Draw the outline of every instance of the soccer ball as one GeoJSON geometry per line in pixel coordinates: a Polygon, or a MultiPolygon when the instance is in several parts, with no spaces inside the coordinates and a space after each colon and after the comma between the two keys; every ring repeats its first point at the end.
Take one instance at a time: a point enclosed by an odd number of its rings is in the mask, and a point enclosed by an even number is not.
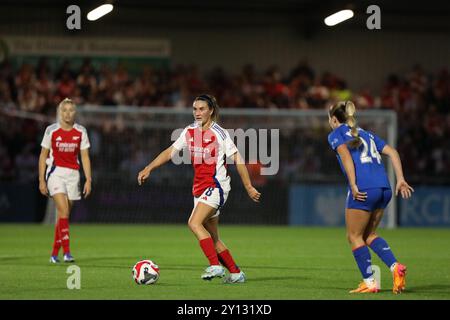
{"type": "Polygon", "coordinates": [[[155,263],[150,260],[143,260],[138,262],[133,266],[132,271],[132,276],[135,282],[140,285],[143,284],[147,285],[156,283],[159,278],[159,267],[155,263]]]}

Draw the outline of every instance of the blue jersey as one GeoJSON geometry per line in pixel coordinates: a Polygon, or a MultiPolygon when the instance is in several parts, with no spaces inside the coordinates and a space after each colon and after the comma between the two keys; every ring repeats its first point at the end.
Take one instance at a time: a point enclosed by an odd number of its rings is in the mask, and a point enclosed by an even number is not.
{"type": "MultiPolygon", "coordinates": [[[[359,128],[358,127],[359,136],[362,143],[358,148],[349,148],[349,151],[353,160],[356,174],[356,183],[359,190],[375,188],[390,188],[389,181],[380,154],[386,143],[380,138],[374,134],[359,128]]],[[[331,132],[328,137],[328,141],[332,149],[336,152],[338,160],[344,175],[346,175],[342,162],[339,155],[336,151],[337,147],[355,138],[351,136],[351,129],[348,125],[343,124],[331,132]]]]}

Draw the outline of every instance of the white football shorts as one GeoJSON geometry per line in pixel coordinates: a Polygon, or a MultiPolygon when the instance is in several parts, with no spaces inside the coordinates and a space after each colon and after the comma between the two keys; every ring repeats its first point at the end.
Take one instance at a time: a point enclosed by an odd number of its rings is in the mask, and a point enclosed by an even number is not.
{"type": "Polygon", "coordinates": [[[81,200],[80,179],[80,175],[79,171],[69,168],[59,167],[53,166],[48,169],[46,174],[47,186],[50,196],[52,196],[58,193],[62,193],[66,194],[69,200],[81,200]]]}
{"type": "Polygon", "coordinates": [[[197,205],[199,201],[206,204],[218,210],[216,212],[212,217],[211,215],[211,218],[219,216],[220,212],[220,210],[224,205],[228,197],[228,191],[225,191],[216,187],[209,187],[203,192],[201,196],[197,197],[194,197],[194,210],[197,205]]]}

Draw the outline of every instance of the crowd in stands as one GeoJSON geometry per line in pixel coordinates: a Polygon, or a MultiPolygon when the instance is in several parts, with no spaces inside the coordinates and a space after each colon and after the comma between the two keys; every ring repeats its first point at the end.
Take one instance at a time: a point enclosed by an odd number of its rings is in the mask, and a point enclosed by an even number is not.
{"type": "Polygon", "coordinates": [[[398,149],[401,154],[406,173],[415,175],[418,181],[440,181],[449,182],[450,171],[450,75],[447,68],[431,73],[416,65],[408,73],[386,75],[386,79],[379,79],[383,89],[378,93],[367,89],[356,92],[348,86],[343,78],[330,72],[319,74],[306,62],[301,62],[288,73],[283,73],[275,66],[261,72],[251,65],[245,65],[239,73],[232,74],[219,67],[204,74],[195,66],[178,65],[170,69],[155,69],[145,66],[140,74],[132,75],[123,65],[94,67],[90,60],[86,59],[79,69],[75,71],[68,61],[52,71],[47,61],[44,57],[35,65],[25,63],[16,69],[8,60],[0,62],[0,179],[27,181],[37,176],[36,168],[43,128],[33,120],[11,121],[1,110],[21,110],[54,117],[56,105],[66,97],[71,97],[78,104],[105,106],[125,105],[130,106],[156,106],[182,108],[189,107],[196,95],[207,92],[216,96],[221,107],[248,108],[324,109],[330,101],[352,99],[359,109],[381,108],[396,110],[398,115],[398,149]]]}

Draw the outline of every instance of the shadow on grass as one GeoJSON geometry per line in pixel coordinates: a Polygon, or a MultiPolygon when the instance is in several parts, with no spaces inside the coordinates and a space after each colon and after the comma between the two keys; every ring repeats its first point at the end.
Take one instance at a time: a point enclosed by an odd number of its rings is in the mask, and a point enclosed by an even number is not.
{"type": "MultiPolygon", "coordinates": [[[[129,264],[121,264],[116,260],[125,261],[123,260],[139,261],[139,259],[135,257],[98,257],[100,258],[77,259],[75,263],[81,267],[87,267],[110,268],[127,268],[131,269],[133,267],[133,263],[129,264]],[[115,264],[107,263],[115,260],[115,264]]],[[[158,264],[162,270],[185,270],[183,271],[190,270],[203,270],[207,266],[199,265],[195,265],[181,264],[173,265],[169,264],[169,265],[163,264],[165,265],[158,264]]]]}
{"type": "Polygon", "coordinates": [[[77,265],[81,267],[87,267],[110,268],[131,268],[134,266],[124,262],[121,264],[120,262],[129,260],[132,261],[140,261],[136,257],[130,256],[110,257],[104,256],[102,257],[96,257],[88,258],[84,257],[80,258],[75,258],[75,263],[67,263],[61,262],[60,265],[65,265],[67,266],[71,264],[77,265]]]}
{"type": "Polygon", "coordinates": [[[265,282],[270,281],[276,281],[295,280],[301,280],[303,281],[310,280],[310,278],[298,276],[272,276],[270,277],[257,277],[249,279],[248,282],[252,282],[265,281],[265,282]]]}
{"type": "Polygon", "coordinates": [[[265,266],[243,265],[242,268],[245,269],[254,269],[275,270],[296,270],[315,271],[319,271],[336,272],[347,271],[351,271],[354,269],[350,268],[338,268],[334,266],[326,267],[311,267],[307,266],[301,267],[300,266],[294,267],[272,266],[265,266]]]}
{"type": "MultiPolygon", "coordinates": [[[[18,261],[23,260],[38,259],[43,257],[39,255],[37,256],[29,255],[27,256],[8,256],[0,257],[0,263],[2,263],[10,261],[18,261]]],[[[48,257],[44,258],[47,260],[50,258],[48,257]]]]}
{"type": "MultiPolygon", "coordinates": [[[[28,293],[35,292],[66,292],[70,290],[66,287],[55,287],[35,288],[27,288],[26,293],[24,293],[23,288],[12,288],[8,288],[8,292],[9,290],[12,298],[13,300],[15,295],[20,295],[21,297],[29,295],[28,293]]],[[[36,299],[39,300],[39,299],[40,298],[36,299]]],[[[77,291],[72,291],[75,292],[77,291]]]]}
{"type": "Polygon", "coordinates": [[[445,285],[439,284],[428,284],[430,285],[416,286],[409,287],[408,286],[404,293],[413,293],[417,294],[424,293],[436,293],[445,294],[446,298],[450,298],[450,284],[443,284],[445,285]]]}
{"type": "MultiPolygon", "coordinates": [[[[126,260],[139,261],[139,259],[134,256],[129,256],[125,257],[123,256],[119,257],[115,256],[116,257],[83,257],[79,258],[75,257],[75,263],[83,262],[100,261],[126,260]]],[[[30,260],[35,260],[33,259],[39,260],[48,261],[50,257],[51,256],[35,255],[28,255],[26,256],[8,256],[0,257],[0,263],[11,261],[30,260]]],[[[61,263],[65,264],[64,263],[61,254],[60,257],[61,263]]]]}

